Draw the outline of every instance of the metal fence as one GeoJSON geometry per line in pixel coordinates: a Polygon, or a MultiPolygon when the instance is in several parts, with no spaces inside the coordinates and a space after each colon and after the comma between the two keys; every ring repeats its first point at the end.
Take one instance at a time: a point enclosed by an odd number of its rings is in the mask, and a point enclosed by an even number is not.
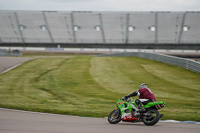
{"type": "MultiPolygon", "coordinates": [[[[14,52],[16,50],[12,50],[14,51],[12,53],[7,51],[6,49],[0,49],[0,56],[22,56],[22,53],[18,52],[16,52],[18,53],[14,52]]],[[[18,50],[17,49],[17,51],[18,51],[18,50]]]]}
{"type": "Polygon", "coordinates": [[[148,59],[154,60],[165,63],[181,67],[187,69],[188,69],[195,72],[200,73],[200,63],[197,62],[193,60],[181,58],[179,57],[177,57],[166,55],[155,53],[138,52],[129,52],[131,53],[125,52],[127,53],[117,53],[111,54],[97,55],[100,56],[112,56],[133,57],[138,57],[148,59]]]}

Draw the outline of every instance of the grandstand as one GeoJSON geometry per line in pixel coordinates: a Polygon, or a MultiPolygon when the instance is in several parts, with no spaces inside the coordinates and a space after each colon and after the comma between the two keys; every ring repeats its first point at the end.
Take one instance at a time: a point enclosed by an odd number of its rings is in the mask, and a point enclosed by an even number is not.
{"type": "Polygon", "coordinates": [[[123,48],[166,49],[187,49],[200,50],[200,12],[111,12],[75,11],[12,11],[0,10],[0,46],[9,46],[32,47],[57,47],[59,44],[59,47],[78,48],[123,48]]]}

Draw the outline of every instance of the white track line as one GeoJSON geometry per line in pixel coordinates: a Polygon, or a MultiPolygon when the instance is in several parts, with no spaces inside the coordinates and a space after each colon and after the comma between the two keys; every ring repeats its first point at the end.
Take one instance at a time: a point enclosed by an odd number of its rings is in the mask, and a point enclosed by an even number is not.
{"type": "Polygon", "coordinates": [[[15,65],[8,69],[7,69],[4,71],[0,73],[1,74],[5,73],[21,65],[21,63],[20,63],[16,65],[15,65]]]}

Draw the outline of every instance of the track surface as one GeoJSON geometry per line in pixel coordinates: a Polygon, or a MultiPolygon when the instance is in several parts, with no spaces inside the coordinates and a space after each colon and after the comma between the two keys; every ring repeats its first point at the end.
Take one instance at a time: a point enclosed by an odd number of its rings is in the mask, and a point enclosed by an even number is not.
{"type": "Polygon", "coordinates": [[[101,118],[94,118],[82,117],[62,115],[51,114],[22,111],[4,109],[0,109],[0,133],[81,133],[125,133],[129,132],[140,133],[199,133],[200,129],[200,125],[194,124],[172,123],[159,122],[154,126],[146,126],[142,123],[129,123],[121,122],[117,124],[113,125],[108,123],[107,119],[101,118]]]}
{"type": "Polygon", "coordinates": [[[24,58],[18,57],[0,57],[0,73],[1,73],[13,67],[14,66],[20,65],[20,64],[29,60],[34,59],[32,58],[26,58],[22,57],[24,58]]]}

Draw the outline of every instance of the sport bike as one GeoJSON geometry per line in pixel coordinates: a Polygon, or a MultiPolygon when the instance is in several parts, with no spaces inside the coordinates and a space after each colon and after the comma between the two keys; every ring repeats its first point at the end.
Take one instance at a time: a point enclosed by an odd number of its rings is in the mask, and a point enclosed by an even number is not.
{"type": "Polygon", "coordinates": [[[120,122],[121,120],[125,122],[142,122],[146,125],[151,126],[151,125],[155,125],[163,115],[158,112],[159,109],[163,108],[166,104],[167,103],[162,101],[160,102],[151,102],[144,104],[145,111],[140,112],[136,111],[138,108],[138,99],[134,100],[130,99],[132,98],[126,99],[123,98],[125,97],[118,99],[117,104],[117,109],[113,110],[109,115],[108,118],[108,122],[111,124],[116,124],[120,122]]]}

